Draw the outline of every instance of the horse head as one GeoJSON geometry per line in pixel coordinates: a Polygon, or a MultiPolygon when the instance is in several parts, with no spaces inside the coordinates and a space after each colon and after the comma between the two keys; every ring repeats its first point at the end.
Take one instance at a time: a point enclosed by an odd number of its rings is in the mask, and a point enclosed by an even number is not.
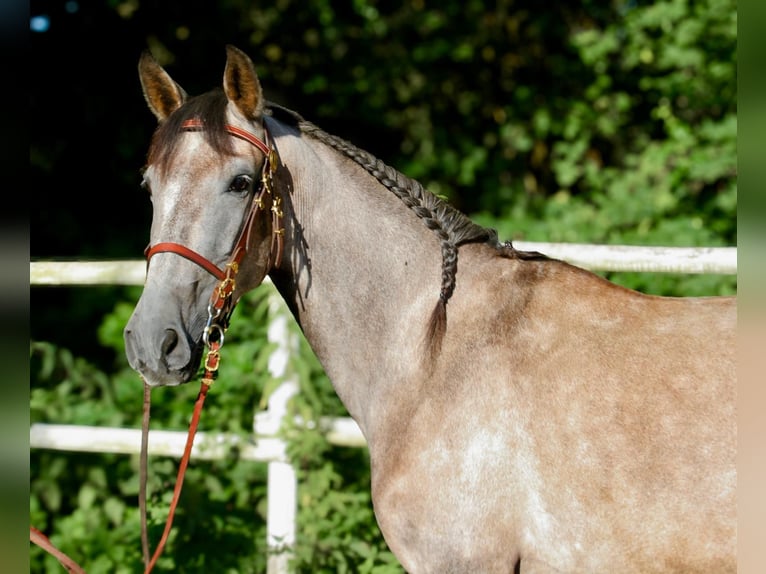
{"type": "Polygon", "coordinates": [[[234,305],[240,296],[260,283],[281,254],[281,207],[270,186],[278,158],[263,124],[264,97],[251,60],[238,49],[228,45],[222,88],[191,98],[147,51],[140,57],[139,74],[145,100],[159,122],[149,149],[142,185],[149,193],[154,211],[147,254],[147,274],[143,293],[124,331],[128,363],[152,386],[175,385],[187,382],[197,371],[207,337],[222,338],[234,305]]]}

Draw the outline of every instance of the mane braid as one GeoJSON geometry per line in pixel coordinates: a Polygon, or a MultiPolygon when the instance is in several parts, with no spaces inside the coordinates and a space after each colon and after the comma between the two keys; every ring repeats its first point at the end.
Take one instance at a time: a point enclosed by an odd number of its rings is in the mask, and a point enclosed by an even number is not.
{"type": "Polygon", "coordinates": [[[446,328],[446,305],[455,290],[458,259],[458,246],[470,242],[487,242],[499,249],[503,255],[506,250],[498,243],[496,231],[475,224],[465,215],[424,188],[419,182],[404,175],[369,153],[336,136],[329,134],[313,124],[296,115],[291,115],[297,121],[300,131],[331,147],[357,163],[412,210],[438,238],[441,244],[442,262],[442,274],[439,298],[431,315],[425,339],[427,353],[431,356],[438,354],[446,328]]]}
{"type": "Polygon", "coordinates": [[[413,211],[440,240],[442,255],[442,280],[440,294],[440,299],[445,305],[454,292],[457,268],[458,246],[470,242],[487,242],[497,246],[497,237],[494,230],[479,226],[462,213],[424,188],[419,182],[404,175],[369,153],[338,137],[327,133],[308,121],[301,119],[298,124],[301,132],[311,136],[345,155],[362,167],[413,211]]]}

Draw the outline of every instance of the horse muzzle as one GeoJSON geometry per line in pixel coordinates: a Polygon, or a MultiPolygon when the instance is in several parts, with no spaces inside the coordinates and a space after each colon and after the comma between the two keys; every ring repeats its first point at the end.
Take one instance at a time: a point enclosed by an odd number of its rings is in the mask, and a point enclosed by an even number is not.
{"type": "Polygon", "coordinates": [[[203,342],[194,340],[180,322],[172,322],[156,320],[148,321],[144,319],[138,307],[124,329],[125,350],[129,365],[138,372],[149,386],[176,386],[187,382],[198,372],[203,350],[203,342]]]}

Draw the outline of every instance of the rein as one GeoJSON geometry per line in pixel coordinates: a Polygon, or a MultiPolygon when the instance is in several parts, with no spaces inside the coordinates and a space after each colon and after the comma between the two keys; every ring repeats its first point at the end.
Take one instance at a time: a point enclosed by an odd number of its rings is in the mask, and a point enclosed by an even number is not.
{"type": "Polygon", "coordinates": [[[183,480],[190,457],[202,408],[209,389],[217,376],[217,371],[220,357],[219,352],[222,342],[223,340],[210,343],[205,363],[205,372],[201,382],[201,386],[196,400],[184,450],[178,472],[175,486],[164,531],[151,559],[149,559],[149,552],[146,505],[146,496],[148,429],[150,398],[150,386],[144,381],[144,417],[142,427],[141,460],[139,502],[141,517],[141,534],[142,550],[145,566],[145,574],[151,572],[163,550],[171,529],[174,515],[183,485],[183,480]]]}
{"type": "MultiPolygon", "coordinates": [[[[195,405],[164,531],[153,555],[150,560],[147,527],[146,493],[148,458],[148,436],[150,412],[150,387],[144,379],[144,393],[140,466],[139,510],[141,514],[141,542],[146,574],[151,572],[164,547],[170,532],[175,511],[180,495],[203,405],[209,389],[217,377],[221,349],[233,310],[237,302],[232,296],[236,287],[235,279],[241,263],[249,248],[253,224],[258,214],[266,209],[265,201],[267,194],[271,199],[272,237],[267,269],[280,264],[283,252],[283,236],[281,200],[273,191],[273,176],[277,167],[278,156],[275,148],[268,144],[268,130],[264,141],[253,134],[235,126],[227,124],[224,129],[233,136],[252,144],[265,154],[259,188],[255,193],[241,232],[234,246],[229,260],[222,269],[205,257],[181,244],[173,242],[161,242],[146,248],[147,270],[151,256],[165,252],[174,253],[192,261],[213,275],[219,282],[212,294],[208,308],[208,319],[203,332],[203,341],[208,348],[204,364],[204,373],[195,405]]],[[[30,540],[54,556],[70,573],[86,574],[79,565],[53,545],[41,531],[30,525],[30,540]]],[[[182,131],[199,131],[205,129],[201,119],[191,119],[182,123],[182,131]]]]}

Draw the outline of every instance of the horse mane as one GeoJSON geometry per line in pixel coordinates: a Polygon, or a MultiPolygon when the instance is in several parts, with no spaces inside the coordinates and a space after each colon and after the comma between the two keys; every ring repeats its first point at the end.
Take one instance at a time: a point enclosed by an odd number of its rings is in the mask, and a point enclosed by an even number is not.
{"type": "Polygon", "coordinates": [[[511,242],[500,243],[495,230],[478,225],[467,216],[423,187],[418,181],[406,176],[364,150],[337,136],[329,134],[305,119],[298,113],[273,103],[268,103],[268,112],[296,126],[301,132],[331,147],[357,163],[412,210],[440,240],[442,256],[442,278],[439,298],[432,313],[426,338],[432,355],[438,352],[446,326],[446,305],[455,290],[459,246],[466,243],[483,242],[495,248],[501,257],[523,259],[548,259],[540,253],[515,250],[511,242]]]}
{"type": "MultiPolygon", "coordinates": [[[[266,114],[295,127],[302,133],[332,148],[354,161],[403,202],[440,240],[442,255],[442,276],[439,297],[431,316],[427,337],[432,352],[437,354],[446,326],[446,305],[455,290],[459,246],[468,243],[483,242],[495,248],[501,257],[520,259],[548,259],[540,253],[515,250],[510,241],[501,243],[495,230],[478,225],[467,216],[423,187],[419,182],[406,176],[369,153],[341,138],[327,133],[292,110],[271,102],[266,102],[266,114]]],[[[186,120],[199,118],[204,119],[206,129],[201,133],[216,152],[226,155],[234,153],[231,139],[225,129],[227,97],[220,87],[201,95],[191,97],[177,110],[162,122],[153,135],[148,154],[148,163],[156,164],[161,171],[167,170],[178,141],[177,136],[186,120]]]]}

